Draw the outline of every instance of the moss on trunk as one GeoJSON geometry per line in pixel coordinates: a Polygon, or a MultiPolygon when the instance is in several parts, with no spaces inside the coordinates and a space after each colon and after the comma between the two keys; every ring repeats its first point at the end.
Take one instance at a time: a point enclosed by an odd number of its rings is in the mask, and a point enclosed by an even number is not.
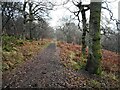
{"type": "Polygon", "coordinates": [[[89,35],[90,41],[89,45],[90,43],[89,48],[89,53],[87,62],[86,69],[87,71],[93,74],[100,74],[101,72],[101,65],[100,67],[101,63],[102,56],[101,54],[101,50],[100,37],[101,39],[100,32],[100,24],[101,10],[101,2],[91,2],[90,7],[90,23],[89,28],[90,30],[89,35]]]}

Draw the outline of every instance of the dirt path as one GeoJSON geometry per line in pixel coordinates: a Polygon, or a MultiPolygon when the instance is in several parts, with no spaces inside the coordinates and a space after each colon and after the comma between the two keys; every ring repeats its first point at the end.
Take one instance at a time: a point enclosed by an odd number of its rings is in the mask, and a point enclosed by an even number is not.
{"type": "Polygon", "coordinates": [[[117,82],[113,84],[109,79],[107,80],[104,78],[99,78],[93,75],[88,76],[90,75],[87,72],[83,71],[78,71],[78,72],[64,66],[63,65],[60,61],[59,52],[59,50],[54,43],[51,43],[51,44],[34,58],[31,60],[29,60],[16,69],[11,71],[12,72],[3,73],[3,78],[2,87],[5,88],[76,88],[76,87],[78,88],[83,87],[81,88],[99,87],[103,87],[105,88],[115,86],[118,84],[117,82]],[[98,83],[97,80],[101,82],[102,83],[98,83]],[[94,83],[97,82],[98,84],[94,83]],[[91,79],[92,81],[92,82],[90,81],[91,79]]]}
{"type": "Polygon", "coordinates": [[[41,87],[43,88],[52,87],[56,88],[54,87],[60,88],[65,86],[61,84],[65,82],[65,77],[66,75],[64,73],[64,66],[60,63],[59,59],[59,55],[58,57],[56,50],[57,52],[56,47],[54,43],[51,43],[45,50],[32,60],[27,60],[29,61],[25,63],[15,70],[14,70],[9,74],[7,74],[7,75],[3,73],[3,86],[4,88],[8,87],[8,88],[10,87],[15,88],[20,87],[24,88],[28,87],[26,88],[32,87],[41,88],[41,87]]]}

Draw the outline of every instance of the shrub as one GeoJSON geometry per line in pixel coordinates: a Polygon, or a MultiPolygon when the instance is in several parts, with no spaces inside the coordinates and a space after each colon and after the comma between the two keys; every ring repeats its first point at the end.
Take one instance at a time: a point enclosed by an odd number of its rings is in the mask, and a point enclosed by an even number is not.
{"type": "Polygon", "coordinates": [[[17,45],[22,45],[23,43],[23,41],[21,40],[19,40],[14,36],[3,35],[2,38],[2,47],[3,51],[6,51],[11,52],[9,51],[14,50],[13,46],[14,47],[17,45]]]}

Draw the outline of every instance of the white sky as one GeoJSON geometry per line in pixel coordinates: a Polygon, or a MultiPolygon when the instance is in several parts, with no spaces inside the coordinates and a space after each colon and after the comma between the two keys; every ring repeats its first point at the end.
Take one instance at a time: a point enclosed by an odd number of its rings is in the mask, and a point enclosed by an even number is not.
{"type": "MultiPolygon", "coordinates": [[[[58,8],[53,11],[51,11],[50,15],[52,18],[49,22],[52,27],[55,27],[60,25],[61,23],[60,24],[60,19],[62,19],[62,18],[67,16],[74,15],[72,13],[67,10],[62,6],[58,6],[54,8],[58,8]]],[[[112,11],[113,13],[115,18],[118,19],[118,3],[120,0],[107,0],[112,3],[109,3],[109,7],[112,11]]],[[[104,13],[109,19],[109,13],[105,10],[101,10],[103,11],[103,15],[104,13]]],[[[66,0],[53,0],[51,1],[58,3],[63,2],[66,0]]],[[[64,6],[69,7],[71,7],[71,9],[75,8],[70,6],[73,4],[69,3],[68,4],[64,6]]],[[[89,3],[91,1],[89,0],[81,0],[85,3],[89,3]]],[[[90,16],[88,14],[90,13],[88,13],[87,16],[90,16]]]]}

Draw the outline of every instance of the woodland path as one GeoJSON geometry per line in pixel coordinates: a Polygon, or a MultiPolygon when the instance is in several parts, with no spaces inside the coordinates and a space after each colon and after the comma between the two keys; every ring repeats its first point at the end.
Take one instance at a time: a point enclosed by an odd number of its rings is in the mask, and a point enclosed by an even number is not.
{"type": "Polygon", "coordinates": [[[55,43],[51,43],[50,45],[37,55],[37,56],[30,60],[28,60],[20,66],[19,67],[15,69],[10,72],[5,73],[1,74],[3,75],[2,80],[2,88],[76,88],[80,87],[84,88],[95,87],[91,82],[87,82],[91,79],[98,80],[100,79],[101,82],[105,82],[104,83],[100,85],[102,85],[102,87],[108,87],[112,85],[115,86],[111,83],[107,85],[109,79],[105,81],[104,77],[103,79],[97,77],[93,75],[89,76],[89,74],[87,72],[83,71],[79,71],[77,72],[66,67],[61,63],[59,55],[59,50],[58,46],[57,48],[55,43]]]}
{"type": "Polygon", "coordinates": [[[58,53],[56,49],[56,47],[55,43],[51,43],[45,50],[37,55],[38,56],[33,59],[34,60],[29,60],[24,64],[20,66],[20,67],[8,74],[3,74],[3,88],[22,88],[20,87],[25,88],[45,88],[50,87],[48,88],[52,87],[61,88],[66,86],[63,84],[65,81],[66,76],[64,72],[64,66],[60,63],[59,58],[60,60],[58,53]]]}

